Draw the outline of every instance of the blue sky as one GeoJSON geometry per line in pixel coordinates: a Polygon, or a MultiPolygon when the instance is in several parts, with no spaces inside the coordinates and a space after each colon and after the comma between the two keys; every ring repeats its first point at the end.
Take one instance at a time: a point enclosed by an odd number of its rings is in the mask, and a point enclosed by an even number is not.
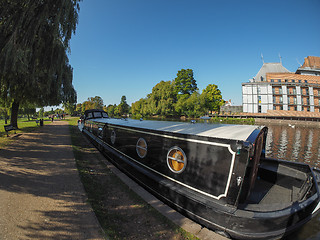
{"type": "Polygon", "coordinates": [[[129,104],[147,96],[155,85],[162,80],[166,81],[173,80],[180,69],[193,69],[200,93],[209,84],[217,84],[225,101],[231,99],[234,105],[242,105],[241,83],[246,82],[256,75],[262,65],[261,53],[265,62],[279,62],[280,53],[283,65],[289,70],[294,72],[307,56],[320,56],[320,0],[256,0],[252,1],[228,0],[83,0],[80,5],[79,23],[76,32],[71,41],[71,51],[69,59],[74,71],[74,78],[73,83],[78,95],[78,104],[90,97],[101,96],[105,105],[120,103],[121,96],[125,95],[129,104]]]}

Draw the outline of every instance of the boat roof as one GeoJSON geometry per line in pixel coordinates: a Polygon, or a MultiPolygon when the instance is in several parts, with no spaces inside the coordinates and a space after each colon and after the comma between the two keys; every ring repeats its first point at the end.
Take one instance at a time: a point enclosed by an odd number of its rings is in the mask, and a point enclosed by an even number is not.
{"type": "Polygon", "coordinates": [[[120,119],[102,118],[98,118],[93,120],[102,123],[106,123],[121,126],[132,127],[136,128],[153,130],[174,133],[187,134],[208,137],[246,141],[252,132],[257,129],[261,129],[261,127],[252,125],[241,125],[223,124],[199,123],[183,122],[163,121],[143,120],[143,121],[131,119],[120,119]]]}

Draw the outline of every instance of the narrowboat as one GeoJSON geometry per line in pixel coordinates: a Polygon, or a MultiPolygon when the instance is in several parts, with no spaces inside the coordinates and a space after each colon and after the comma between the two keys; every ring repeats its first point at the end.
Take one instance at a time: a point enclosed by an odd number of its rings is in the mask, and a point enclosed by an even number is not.
{"type": "Polygon", "coordinates": [[[174,122],[108,118],[107,113],[101,110],[90,110],[85,113],[84,120],[79,122],[82,131],[102,153],[109,157],[117,167],[161,200],[181,213],[205,227],[219,232],[233,239],[278,239],[290,234],[298,229],[319,212],[320,204],[320,173],[319,169],[311,168],[308,164],[266,158],[265,153],[266,138],[268,129],[264,127],[244,125],[210,124],[190,122],[174,122]]]}

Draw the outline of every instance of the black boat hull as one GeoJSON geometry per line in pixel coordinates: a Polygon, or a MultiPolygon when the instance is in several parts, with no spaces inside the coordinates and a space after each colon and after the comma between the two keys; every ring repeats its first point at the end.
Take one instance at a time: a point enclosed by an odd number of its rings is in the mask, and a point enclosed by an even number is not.
{"type": "MultiPolygon", "coordinates": [[[[91,122],[89,127],[82,130],[85,134],[100,151],[105,155],[121,170],[157,197],[180,212],[199,223],[211,229],[225,232],[233,238],[240,239],[276,239],[291,233],[311,219],[312,215],[316,214],[315,209],[319,201],[319,191],[318,186],[313,186],[315,189],[309,198],[277,211],[246,210],[244,206],[241,210],[238,206],[239,194],[237,176],[246,169],[240,163],[245,162],[247,155],[243,152],[237,152],[237,141],[219,141],[220,146],[210,151],[219,152],[219,158],[215,159],[217,170],[214,176],[210,176],[204,170],[213,168],[205,161],[196,162],[196,157],[190,157],[193,153],[199,156],[208,155],[208,149],[197,142],[184,141],[184,138],[190,138],[199,141],[213,141],[209,139],[197,138],[190,136],[183,136],[176,134],[174,138],[164,139],[158,136],[159,132],[139,132],[122,127],[111,125],[91,122]],[[183,149],[190,149],[186,151],[190,160],[188,164],[193,160],[192,168],[201,168],[204,172],[189,172],[189,178],[181,175],[176,176],[167,169],[167,163],[163,159],[170,147],[178,144],[183,149]],[[148,159],[138,159],[136,152],[136,143],[138,138],[143,138],[152,143],[148,148],[148,159]],[[116,128],[116,140],[109,137],[116,128]],[[212,184],[220,184],[218,188],[212,189],[212,184]],[[191,180],[196,177],[196,181],[191,180]],[[218,182],[213,178],[218,178],[218,182]]],[[[283,160],[282,164],[286,164],[283,160]]]]}

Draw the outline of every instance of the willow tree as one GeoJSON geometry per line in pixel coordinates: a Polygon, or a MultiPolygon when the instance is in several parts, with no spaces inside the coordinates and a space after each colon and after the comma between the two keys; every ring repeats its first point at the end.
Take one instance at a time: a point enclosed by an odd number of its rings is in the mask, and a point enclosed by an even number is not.
{"type": "Polygon", "coordinates": [[[72,84],[73,74],[73,70],[69,63],[67,52],[69,50],[69,44],[72,34],[74,34],[78,20],[79,4],[80,0],[1,0],[0,6],[0,96],[3,101],[11,100],[11,124],[17,128],[17,119],[19,106],[26,103],[35,104],[38,106],[57,105],[63,102],[76,102],[76,93],[72,84]]]}

